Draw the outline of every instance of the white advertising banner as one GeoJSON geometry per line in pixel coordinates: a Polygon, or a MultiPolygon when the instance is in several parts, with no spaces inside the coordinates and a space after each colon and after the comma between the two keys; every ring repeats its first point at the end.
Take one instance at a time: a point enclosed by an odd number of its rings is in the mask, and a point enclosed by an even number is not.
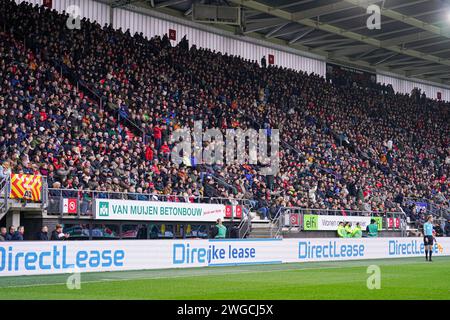
{"type": "MultiPolygon", "coordinates": [[[[283,262],[301,262],[324,261],[337,261],[354,260],[373,259],[396,258],[422,256],[425,254],[424,249],[423,238],[365,238],[353,239],[325,238],[295,239],[293,244],[291,239],[284,239],[286,247],[280,247],[283,262]]],[[[438,238],[438,243],[433,246],[433,253],[437,256],[450,255],[450,238],[438,238]]]]}
{"type": "Polygon", "coordinates": [[[314,231],[321,230],[336,231],[339,223],[342,222],[350,222],[353,227],[358,223],[359,223],[363,231],[370,223],[371,219],[376,220],[380,231],[382,228],[382,217],[347,216],[325,215],[315,215],[305,214],[303,217],[303,227],[305,231],[314,231]]]}
{"type": "MultiPolygon", "coordinates": [[[[422,238],[368,238],[352,239],[322,238],[320,239],[245,239],[205,240],[133,240],[99,241],[23,242],[0,242],[0,276],[12,276],[83,272],[157,269],[260,264],[317,261],[334,261],[424,256],[424,247],[422,238]]],[[[450,256],[450,238],[438,238],[438,243],[434,247],[434,256],[450,256]]]]}
{"type": "Polygon", "coordinates": [[[208,222],[213,222],[220,218],[224,219],[225,213],[225,205],[215,204],[186,203],[147,201],[100,199],[95,199],[95,219],[110,220],[129,220],[152,221],[185,221],[208,222]]]}
{"type": "Polygon", "coordinates": [[[276,251],[281,240],[252,239],[246,240],[212,240],[138,240],[94,241],[22,242],[0,242],[0,276],[66,273],[81,272],[179,268],[234,265],[239,264],[249,264],[282,263],[276,251]]]}
{"type": "Polygon", "coordinates": [[[361,226],[364,231],[366,228],[370,223],[371,217],[352,216],[338,217],[340,216],[319,215],[318,218],[318,229],[316,230],[331,230],[336,231],[339,223],[343,221],[352,223],[352,227],[356,225],[356,223],[360,223],[361,226]]]}

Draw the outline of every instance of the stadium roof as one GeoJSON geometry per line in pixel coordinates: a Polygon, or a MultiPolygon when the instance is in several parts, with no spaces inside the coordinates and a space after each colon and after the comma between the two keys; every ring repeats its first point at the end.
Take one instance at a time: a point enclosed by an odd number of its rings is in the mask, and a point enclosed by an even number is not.
{"type": "MultiPolygon", "coordinates": [[[[325,57],[330,61],[368,69],[395,73],[404,76],[450,85],[450,0],[208,0],[202,0],[198,2],[243,7],[243,26],[237,27],[218,25],[218,28],[231,30],[237,34],[241,34],[309,52],[325,57]],[[367,26],[368,13],[367,9],[370,4],[377,4],[381,9],[381,29],[369,30],[367,26]]],[[[100,0],[116,7],[132,5],[148,8],[191,20],[193,0],[100,0]]]]}

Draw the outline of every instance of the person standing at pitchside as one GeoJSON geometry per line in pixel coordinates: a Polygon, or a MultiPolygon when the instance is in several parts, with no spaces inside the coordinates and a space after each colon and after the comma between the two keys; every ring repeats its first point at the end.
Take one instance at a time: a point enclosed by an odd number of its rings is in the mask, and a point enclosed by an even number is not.
{"type": "Polygon", "coordinates": [[[424,241],[425,251],[426,261],[432,261],[433,241],[434,241],[433,230],[433,218],[430,214],[427,218],[427,222],[423,225],[424,237],[424,241]]]}

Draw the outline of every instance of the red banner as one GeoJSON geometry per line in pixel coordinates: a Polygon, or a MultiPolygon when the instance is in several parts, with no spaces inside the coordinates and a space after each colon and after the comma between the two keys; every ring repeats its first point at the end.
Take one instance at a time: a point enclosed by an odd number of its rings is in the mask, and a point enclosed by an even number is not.
{"type": "Polygon", "coordinates": [[[172,29],[169,29],[169,40],[177,41],[176,40],[176,30],[172,29]]]}
{"type": "Polygon", "coordinates": [[[394,219],[392,218],[387,218],[387,227],[388,229],[393,228],[394,224],[394,219]]]}
{"type": "Polygon", "coordinates": [[[235,207],[235,217],[241,219],[242,217],[242,206],[238,206],[240,205],[236,206],[235,207]]]}
{"type": "Polygon", "coordinates": [[[298,226],[299,224],[299,214],[291,214],[290,217],[290,225],[293,226],[298,226]]]}
{"type": "Polygon", "coordinates": [[[232,218],[232,206],[230,205],[226,205],[225,208],[225,218],[232,218]]]}
{"type": "Polygon", "coordinates": [[[63,213],[74,214],[78,213],[77,212],[77,199],[75,198],[64,198],[63,201],[63,213]]]}
{"type": "Polygon", "coordinates": [[[396,229],[399,229],[400,227],[400,218],[395,218],[394,223],[396,229]]]}
{"type": "Polygon", "coordinates": [[[51,9],[52,7],[52,0],[43,0],[43,6],[44,6],[51,9]]]}

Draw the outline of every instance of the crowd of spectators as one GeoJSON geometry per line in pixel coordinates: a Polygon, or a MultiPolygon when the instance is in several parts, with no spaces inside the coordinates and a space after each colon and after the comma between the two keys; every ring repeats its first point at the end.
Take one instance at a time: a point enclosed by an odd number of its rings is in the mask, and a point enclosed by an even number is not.
{"type": "MultiPolygon", "coordinates": [[[[41,231],[38,232],[35,238],[40,241],[47,241],[51,240],[60,241],[65,240],[69,238],[69,234],[63,233],[63,225],[57,224],[49,236],[48,231],[48,226],[42,226],[41,231]]],[[[7,229],[6,227],[0,227],[0,242],[7,241],[24,241],[25,232],[25,228],[22,226],[17,227],[17,231],[15,226],[11,226],[7,229]]]]}
{"type": "Polygon", "coordinates": [[[0,7],[1,25],[6,27],[0,35],[0,149],[1,176],[9,172],[47,175],[50,187],[111,192],[116,191],[170,196],[177,202],[180,196],[190,201],[198,197],[220,197],[250,200],[263,217],[271,217],[280,206],[294,206],[316,209],[375,211],[381,214],[388,211],[400,212],[404,197],[430,198],[442,204],[449,198],[450,149],[449,104],[420,96],[396,94],[382,86],[374,88],[339,86],[317,75],[273,66],[263,67],[256,62],[190,45],[186,37],[174,47],[166,36],[147,39],[141,34],[134,35],[83,19],[80,30],[65,28],[66,15],[25,3],[18,5],[11,1],[2,1],[0,7]],[[280,171],[274,176],[262,176],[257,165],[206,165],[191,157],[178,166],[169,157],[173,144],[169,141],[173,131],[184,126],[192,127],[197,120],[203,121],[203,128],[280,129],[280,171]]]}

